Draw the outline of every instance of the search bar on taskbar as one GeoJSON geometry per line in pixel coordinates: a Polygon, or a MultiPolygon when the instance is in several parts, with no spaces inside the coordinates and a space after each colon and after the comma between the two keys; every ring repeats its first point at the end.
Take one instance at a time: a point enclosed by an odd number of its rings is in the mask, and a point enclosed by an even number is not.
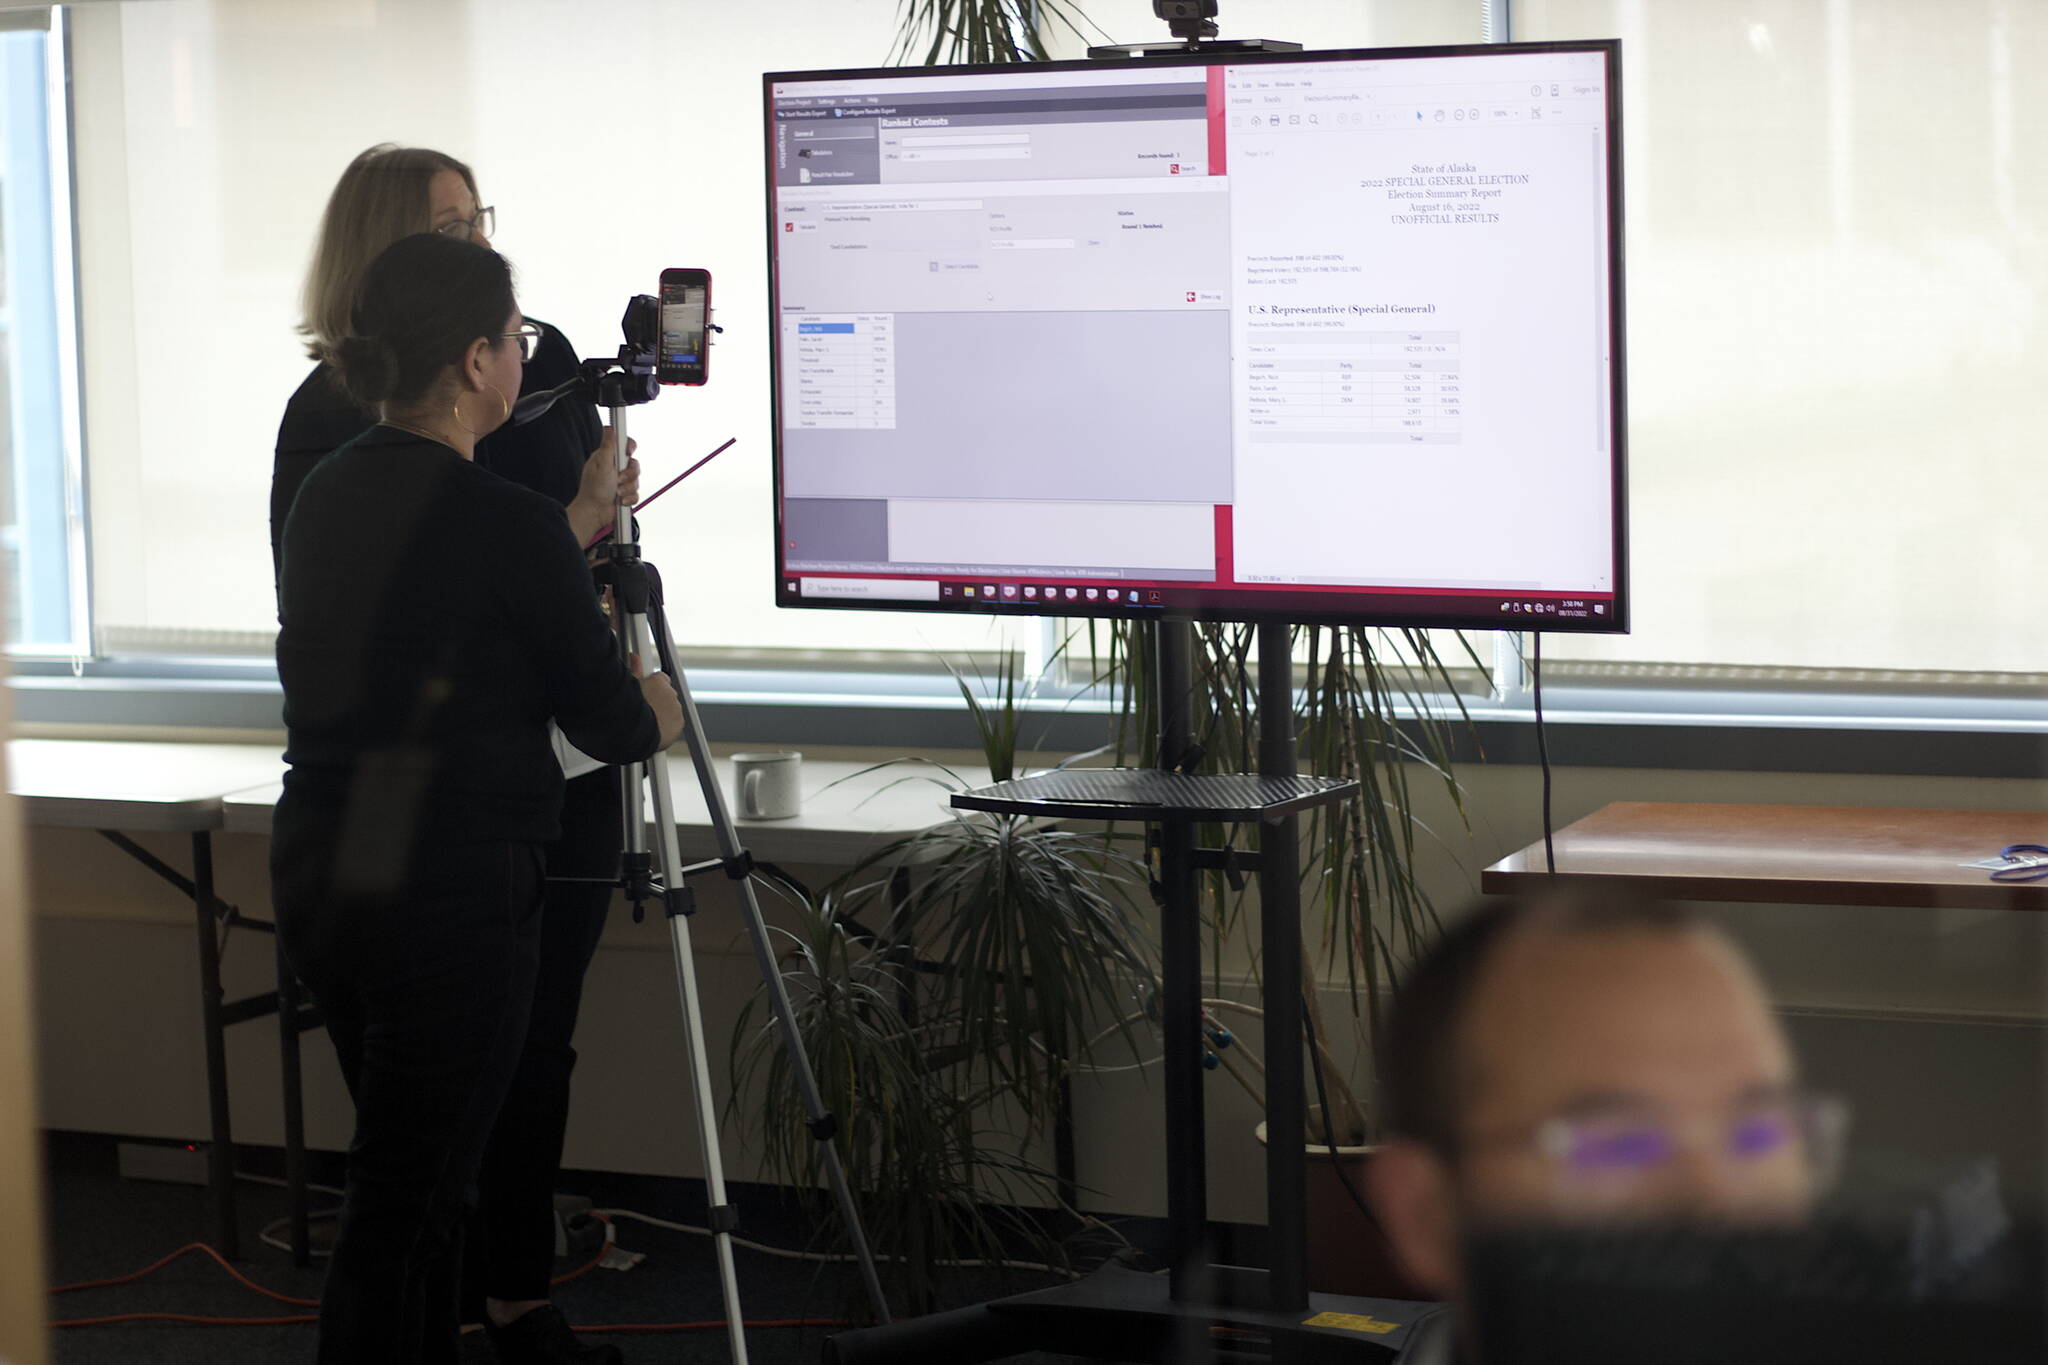
{"type": "Polygon", "coordinates": [[[931,580],[874,578],[804,577],[799,579],[799,595],[808,598],[837,598],[863,600],[937,601],[940,595],[938,581],[931,580]]]}

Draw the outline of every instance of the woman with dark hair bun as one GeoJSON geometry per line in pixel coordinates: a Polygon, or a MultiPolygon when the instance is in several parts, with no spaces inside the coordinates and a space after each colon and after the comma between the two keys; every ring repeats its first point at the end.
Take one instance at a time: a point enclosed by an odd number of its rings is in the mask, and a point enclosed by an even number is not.
{"type": "Polygon", "coordinates": [[[507,420],[533,333],[520,315],[504,258],[476,244],[433,233],[405,237],[380,254],[364,273],[350,329],[328,360],[353,400],[376,411],[377,423],[320,461],[298,490],[281,531],[279,656],[289,767],[272,834],[272,891],[285,954],[321,1009],[357,1109],[344,1203],[320,1313],[320,1365],[395,1365],[456,1361],[462,1228],[486,1145],[525,1048],[541,951],[543,849],[560,835],[563,775],[548,733],[550,720],[582,751],[608,763],[639,762],[677,738],[683,718],[673,686],[659,673],[635,680],[596,601],[581,547],[557,503],[476,466],[477,441],[507,420]]]}
{"type": "MultiPolygon", "coordinates": [[[[463,1269],[462,1322],[483,1325],[500,1365],[610,1365],[620,1359],[616,1347],[582,1345],[547,1298],[554,1265],[554,1205],[576,1057],[572,1046],[584,979],[605,923],[620,865],[623,825],[619,775],[604,769],[567,780],[561,798],[561,832],[543,851],[547,882],[541,919],[541,956],[524,1050],[484,1154],[463,1269]]],[[[342,371],[354,373],[358,390],[377,362],[354,341],[353,311],[369,264],[394,241],[419,232],[489,248],[497,217],[467,164],[434,149],[379,144],[355,157],[331,191],[305,287],[301,328],[315,366],[288,404],[277,438],[271,501],[274,552],[302,483],[330,454],[378,420],[372,402],[342,384],[342,371]]],[[[531,423],[500,426],[474,443],[475,465],[549,498],[583,546],[601,538],[619,502],[636,500],[637,464],[615,473],[613,442],[588,397],[564,398],[531,423]]],[[[576,374],[578,354],[560,328],[537,325],[540,335],[518,372],[501,378],[503,397],[551,389],[576,374]]],[[[495,412],[497,399],[488,393],[466,401],[471,422],[495,412]]]]}

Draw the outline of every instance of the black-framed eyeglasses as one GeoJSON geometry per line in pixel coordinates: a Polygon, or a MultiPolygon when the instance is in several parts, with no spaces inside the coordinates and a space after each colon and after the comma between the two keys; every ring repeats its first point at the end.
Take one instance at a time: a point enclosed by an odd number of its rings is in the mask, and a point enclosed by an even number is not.
{"type": "Polygon", "coordinates": [[[495,206],[486,206],[479,209],[474,217],[467,219],[458,219],[434,228],[436,232],[463,240],[473,240],[479,236],[487,238],[495,234],[495,206]]]}
{"type": "Polygon", "coordinates": [[[530,362],[537,351],[545,332],[543,325],[533,321],[525,321],[518,330],[500,335],[502,339],[518,339],[522,363],[530,362]]]}

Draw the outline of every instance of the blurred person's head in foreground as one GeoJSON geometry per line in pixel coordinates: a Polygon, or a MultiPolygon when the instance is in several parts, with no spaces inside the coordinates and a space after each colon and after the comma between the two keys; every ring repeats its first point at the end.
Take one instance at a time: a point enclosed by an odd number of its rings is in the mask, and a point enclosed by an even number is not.
{"type": "Polygon", "coordinates": [[[1753,970],[1726,935],[1681,907],[1568,886],[1533,897],[1486,904],[1453,924],[1403,981],[1381,1037],[1381,1098],[1388,1139],[1369,1173],[1373,1203],[1397,1254],[1418,1283],[1439,1297],[1456,1297],[1465,1286],[1460,1246],[1473,1232],[1500,1225],[1637,1221],[1762,1225],[1798,1222],[1820,1193],[1840,1140],[1839,1107],[1799,1091],[1794,1059],[1753,970]]]}

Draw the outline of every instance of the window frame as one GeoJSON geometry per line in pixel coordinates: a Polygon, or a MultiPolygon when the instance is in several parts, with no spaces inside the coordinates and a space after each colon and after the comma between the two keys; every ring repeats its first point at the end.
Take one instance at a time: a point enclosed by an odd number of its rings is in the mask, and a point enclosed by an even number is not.
{"type": "MultiPolygon", "coordinates": [[[[1993,675],[1906,690],[1875,676],[1858,686],[1766,686],[1743,670],[1700,670],[1720,677],[1650,678],[1574,669],[1546,686],[1544,717],[1553,764],[1566,767],[2020,778],[2048,777],[2048,692],[2040,678],[1993,675]]],[[[712,741],[920,749],[977,749],[980,742],[953,677],[943,670],[761,667],[685,660],[687,679],[712,741]]],[[[18,664],[12,684],[16,729],[35,733],[136,732],[282,732],[281,701],[274,666],[265,662],[152,656],[93,660],[80,669],[52,660],[18,664]]],[[[1024,749],[1077,754],[1109,742],[1112,702],[1105,692],[1084,683],[1048,681],[1025,703],[1024,749]]],[[[1490,696],[1476,684],[1462,705],[1472,724],[1455,729],[1460,762],[1517,765],[1537,762],[1533,691],[1523,686],[1490,696]]],[[[1443,696],[1428,703],[1435,718],[1457,718],[1458,702],[1443,696]]]]}
{"type": "MultiPolygon", "coordinates": [[[[9,583],[20,604],[39,621],[62,620],[64,637],[9,647],[15,659],[80,659],[90,638],[91,585],[88,566],[78,330],[69,31],[61,6],[37,11],[12,11],[1,17],[0,33],[40,33],[39,52],[21,65],[40,67],[33,118],[6,120],[7,161],[31,165],[36,174],[10,186],[5,209],[8,229],[33,222],[33,234],[8,231],[9,293],[0,313],[9,351],[11,477],[24,541],[37,544],[38,550],[19,559],[30,566],[24,581],[9,583]],[[18,401],[30,391],[48,394],[50,407],[18,401]],[[25,279],[41,285],[31,298],[13,286],[25,279]],[[48,262],[47,277],[36,267],[20,268],[24,259],[48,262]]],[[[24,88],[8,82],[10,101],[24,88]]]]}

